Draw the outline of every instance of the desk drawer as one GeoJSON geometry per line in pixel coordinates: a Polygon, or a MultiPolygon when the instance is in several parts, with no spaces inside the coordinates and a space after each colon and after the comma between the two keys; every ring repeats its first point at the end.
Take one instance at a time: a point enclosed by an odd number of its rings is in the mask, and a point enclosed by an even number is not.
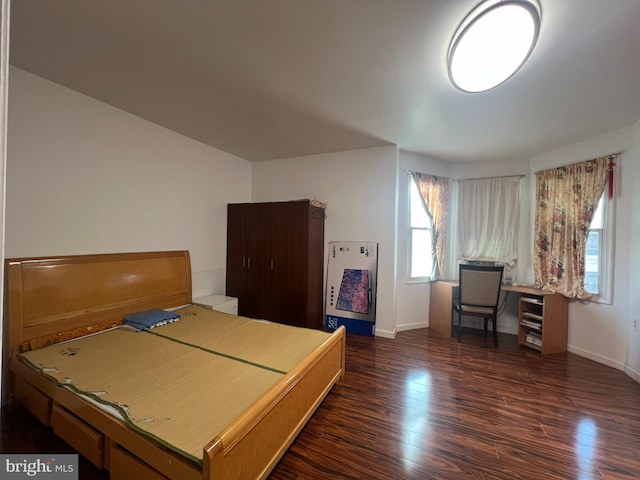
{"type": "Polygon", "coordinates": [[[51,425],[55,433],[64,440],[82,455],[99,468],[104,468],[104,436],[99,432],[64,408],[54,404],[52,409],[51,420],[51,425]]]}

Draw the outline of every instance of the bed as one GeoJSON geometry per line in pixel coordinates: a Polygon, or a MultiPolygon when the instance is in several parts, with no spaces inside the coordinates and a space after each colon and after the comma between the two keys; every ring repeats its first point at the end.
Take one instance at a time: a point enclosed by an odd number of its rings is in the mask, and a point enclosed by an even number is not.
{"type": "MultiPolygon", "coordinates": [[[[177,480],[266,478],[325,397],[344,374],[345,330],[341,328],[332,333],[308,330],[310,336],[268,340],[266,329],[285,328],[288,335],[304,335],[306,330],[262,322],[210,311],[191,305],[191,269],[188,251],[173,251],[12,259],[5,261],[7,318],[9,329],[10,391],[12,398],[22,403],[41,421],[97,466],[109,470],[110,478],[161,479],[177,480]],[[218,402],[220,381],[236,392],[247,391],[229,422],[190,421],[198,438],[184,448],[161,432],[175,430],[161,425],[160,434],[109,410],[98,394],[79,395],[77,390],[55,380],[43,367],[52,362],[41,355],[54,348],[58,355],[68,354],[86,369],[94,368],[86,359],[94,357],[97,367],[104,363],[96,353],[84,357],[75,355],[93,344],[100,344],[111,336],[117,339],[108,344],[129,345],[129,352],[152,352],[165,358],[170,349],[197,368],[190,368],[190,375],[172,375],[190,379],[198,405],[175,407],[187,414],[185,418],[202,418],[226,408],[218,402]],[[175,309],[184,319],[148,332],[128,332],[120,326],[125,316],[152,309],[175,309]],[[249,346],[237,346],[227,332],[217,328],[210,336],[186,330],[187,322],[202,321],[196,328],[215,323],[261,341],[249,346]],[[269,344],[280,353],[289,350],[282,345],[298,345],[307,342],[309,346],[283,360],[267,360],[259,351],[258,344],[269,344]],[[252,383],[263,383],[261,388],[250,396],[247,387],[237,383],[241,377],[252,383]],[[241,374],[230,373],[229,364],[247,363],[241,374]],[[218,365],[205,368],[210,360],[218,365]],[[263,376],[256,369],[266,370],[263,376]]],[[[88,369],[87,381],[107,375],[88,369]]],[[[148,418],[171,418],[160,411],[148,418]]],[[[124,370],[115,361],[113,371],[124,370]]]]}

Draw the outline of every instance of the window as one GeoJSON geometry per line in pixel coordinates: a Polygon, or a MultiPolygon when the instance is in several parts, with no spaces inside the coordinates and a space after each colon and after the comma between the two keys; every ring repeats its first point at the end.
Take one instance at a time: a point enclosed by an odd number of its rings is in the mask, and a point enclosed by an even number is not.
{"type": "Polygon", "coordinates": [[[422,198],[417,185],[411,176],[409,176],[409,223],[408,246],[408,272],[410,281],[429,281],[433,269],[432,220],[427,212],[422,198]]]}
{"type": "Polygon", "coordinates": [[[605,192],[600,199],[594,213],[587,239],[585,262],[585,289],[594,295],[593,300],[604,303],[611,303],[611,282],[613,259],[611,244],[613,228],[612,202],[605,192]]]}

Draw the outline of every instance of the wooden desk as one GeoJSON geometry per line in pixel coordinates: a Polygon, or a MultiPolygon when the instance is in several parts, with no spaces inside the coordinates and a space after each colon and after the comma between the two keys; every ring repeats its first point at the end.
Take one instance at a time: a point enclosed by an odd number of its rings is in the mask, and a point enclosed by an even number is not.
{"type": "Polygon", "coordinates": [[[433,329],[447,337],[451,337],[452,323],[452,303],[454,291],[460,284],[456,281],[449,281],[444,280],[440,281],[431,282],[430,291],[429,324],[429,328],[433,329]]]}
{"type": "MultiPolygon", "coordinates": [[[[545,291],[528,286],[518,285],[503,285],[501,290],[515,293],[519,295],[518,320],[519,318],[518,337],[519,344],[539,351],[544,354],[565,352],[567,347],[567,329],[568,303],[566,297],[559,294],[545,291]],[[527,341],[527,336],[530,331],[539,332],[542,338],[542,345],[535,345],[527,341]],[[523,319],[540,323],[540,328],[532,328],[522,323],[523,319]]],[[[452,302],[455,289],[459,286],[459,281],[451,281],[444,280],[431,283],[430,292],[429,327],[439,332],[447,337],[451,337],[452,323],[452,302]]]]}

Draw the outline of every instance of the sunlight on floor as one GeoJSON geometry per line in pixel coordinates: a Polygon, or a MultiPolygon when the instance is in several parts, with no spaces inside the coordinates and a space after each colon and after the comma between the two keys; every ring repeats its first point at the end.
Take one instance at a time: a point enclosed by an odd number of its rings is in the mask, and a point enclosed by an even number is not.
{"type": "Polygon", "coordinates": [[[578,465],[577,466],[580,473],[580,480],[592,480],[593,477],[595,446],[597,438],[597,429],[593,420],[589,418],[585,418],[580,421],[578,425],[576,443],[575,447],[578,465]]]}
{"type": "Polygon", "coordinates": [[[406,378],[405,395],[405,412],[403,420],[403,429],[405,434],[404,451],[405,468],[411,471],[419,457],[424,457],[424,444],[425,438],[428,434],[429,424],[428,426],[431,387],[431,375],[427,372],[421,371],[419,372],[413,372],[406,378]]]}

